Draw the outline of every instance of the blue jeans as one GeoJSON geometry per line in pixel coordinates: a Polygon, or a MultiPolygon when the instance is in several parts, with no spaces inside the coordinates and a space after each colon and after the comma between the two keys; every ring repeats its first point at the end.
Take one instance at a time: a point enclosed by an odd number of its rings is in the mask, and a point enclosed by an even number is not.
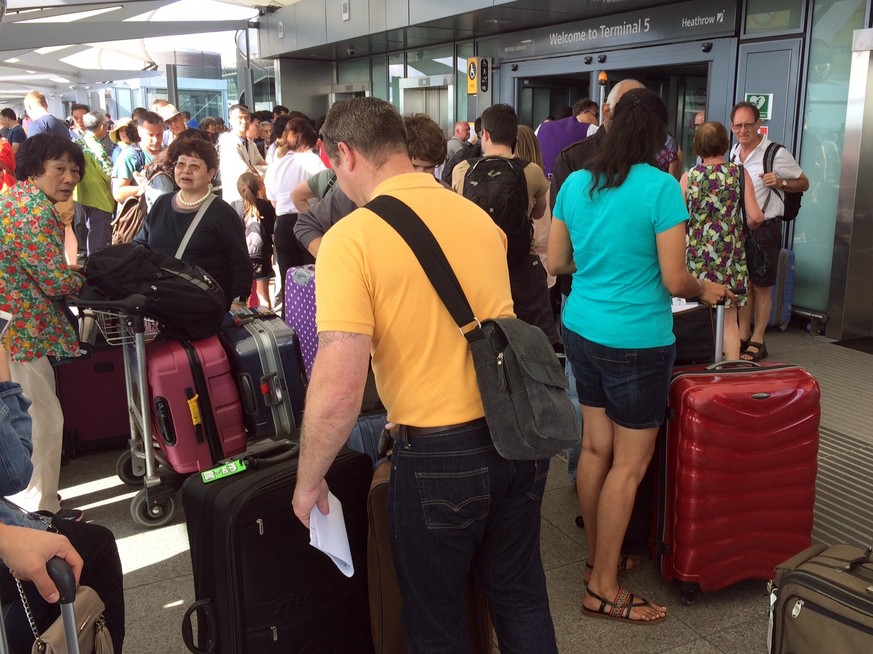
{"type": "Polygon", "coordinates": [[[502,654],[557,653],[557,649],[540,552],[540,511],[550,461],[512,461],[502,458],[494,448],[484,420],[458,429],[396,442],[394,448],[388,506],[389,529],[396,572],[403,600],[402,620],[408,654],[463,654],[471,651],[468,633],[465,591],[470,568],[474,565],[486,595],[502,654]]]}

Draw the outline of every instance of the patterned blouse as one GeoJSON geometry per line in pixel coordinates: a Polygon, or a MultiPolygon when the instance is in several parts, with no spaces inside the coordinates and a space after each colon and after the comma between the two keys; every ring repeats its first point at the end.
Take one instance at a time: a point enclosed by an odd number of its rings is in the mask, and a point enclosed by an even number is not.
{"type": "Polygon", "coordinates": [[[4,343],[14,362],[29,362],[46,355],[61,356],[74,356],[78,350],[76,335],[56,300],[79,291],[83,282],[82,276],[68,268],[64,258],[64,228],[60,216],[46,196],[30,180],[20,182],[0,198],[0,309],[13,315],[4,343]]]}

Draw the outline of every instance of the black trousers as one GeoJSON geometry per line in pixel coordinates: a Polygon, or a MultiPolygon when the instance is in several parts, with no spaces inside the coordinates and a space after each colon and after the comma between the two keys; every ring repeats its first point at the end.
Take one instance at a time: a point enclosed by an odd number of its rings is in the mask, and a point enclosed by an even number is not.
{"type": "MultiPolygon", "coordinates": [[[[125,614],[123,590],[123,573],[114,535],[109,529],[96,524],[63,520],[56,520],[52,523],[60,533],[67,537],[83,559],[84,563],[80,584],[92,587],[100,596],[105,605],[104,619],[111,634],[115,653],[121,653],[125,634],[125,614]]],[[[30,653],[34,640],[15,582],[7,567],[3,564],[0,568],[0,599],[2,603],[6,630],[11,652],[25,654],[30,653]]],[[[43,633],[60,615],[59,605],[46,603],[37,591],[35,585],[29,582],[22,583],[39,631],[43,633]]]]}
{"type": "Polygon", "coordinates": [[[280,274],[280,294],[278,299],[282,303],[284,316],[285,278],[288,270],[293,267],[314,263],[314,258],[300,243],[293,231],[298,218],[298,213],[277,215],[274,231],[275,254],[280,274]]]}

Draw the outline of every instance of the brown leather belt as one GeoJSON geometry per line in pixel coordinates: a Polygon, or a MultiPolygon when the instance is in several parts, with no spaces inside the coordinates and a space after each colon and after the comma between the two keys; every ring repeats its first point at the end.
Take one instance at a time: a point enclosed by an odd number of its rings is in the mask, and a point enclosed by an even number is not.
{"type": "Polygon", "coordinates": [[[412,438],[437,434],[444,432],[470,427],[478,426],[479,423],[486,424],[484,417],[469,421],[450,425],[430,427],[423,427],[405,426],[407,437],[412,438]]]}

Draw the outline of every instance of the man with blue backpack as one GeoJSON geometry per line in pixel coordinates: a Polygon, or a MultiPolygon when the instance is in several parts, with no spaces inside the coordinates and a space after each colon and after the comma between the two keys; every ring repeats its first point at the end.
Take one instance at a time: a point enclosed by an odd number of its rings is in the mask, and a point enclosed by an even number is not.
{"type": "Polygon", "coordinates": [[[459,162],[452,171],[452,188],[484,210],[507,236],[507,257],[514,310],[517,317],[542,329],[554,345],[560,343],[548,295],[546,275],[538,256],[532,248],[533,229],[532,220],[540,219],[545,214],[549,184],[541,167],[537,164],[519,159],[514,154],[518,128],[518,118],[514,109],[507,104],[497,104],[486,109],[482,115],[482,157],[459,162]]]}

